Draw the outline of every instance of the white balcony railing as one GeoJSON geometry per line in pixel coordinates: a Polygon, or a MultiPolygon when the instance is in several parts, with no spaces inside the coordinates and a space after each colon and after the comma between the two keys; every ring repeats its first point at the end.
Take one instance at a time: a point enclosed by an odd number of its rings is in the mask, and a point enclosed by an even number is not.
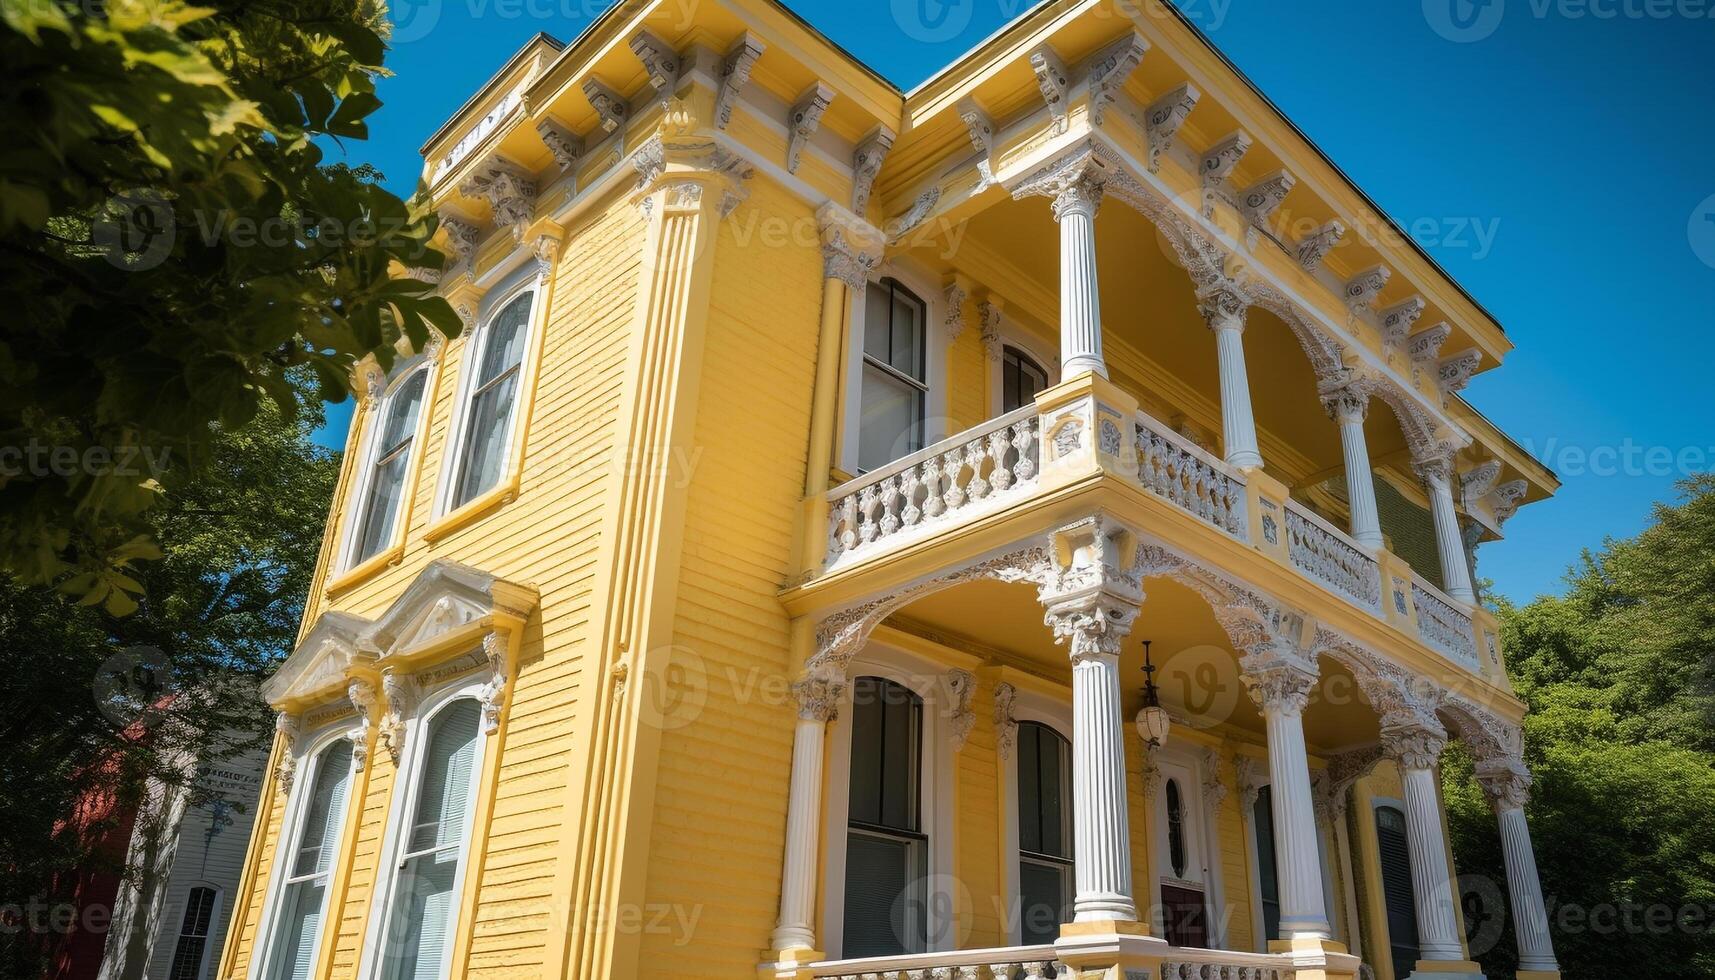
{"type": "Polygon", "coordinates": [[[1416,611],[1418,632],[1426,644],[1473,671],[1481,669],[1471,617],[1458,609],[1452,599],[1414,574],[1412,586],[1413,600],[1416,611]]]}
{"type": "Polygon", "coordinates": [[[1022,495],[1035,486],[1040,470],[1038,461],[1039,421],[1034,404],[1026,406],[834,488],[829,494],[829,535],[825,569],[867,553],[903,543],[936,529],[1003,508],[1010,499],[1022,495]]]}
{"type": "Polygon", "coordinates": [[[1371,612],[1379,612],[1381,595],[1380,572],[1377,561],[1346,535],[1293,500],[1287,499],[1285,515],[1289,558],[1294,567],[1371,612]]]}
{"type": "MultiPolygon", "coordinates": [[[[909,955],[826,961],[810,965],[812,976],[829,980],[1036,980],[1068,976],[1072,971],[1055,960],[1055,947],[1043,946],[991,948],[909,955]]],[[[1292,980],[1297,974],[1288,956],[1190,948],[1164,947],[1147,955],[1147,961],[1124,966],[1158,967],[1161,980],[1292,980]]]]}
{"type": "Polygon", "coordinates": [[[1139,412],[1135,429],[1135,442],[1138,460],[1138,477],[1143,486],[1183,509],[1240,540],[1246,540],[1245,501],[1245,481],[1239,473],[1150,416],[1139,412]]]}

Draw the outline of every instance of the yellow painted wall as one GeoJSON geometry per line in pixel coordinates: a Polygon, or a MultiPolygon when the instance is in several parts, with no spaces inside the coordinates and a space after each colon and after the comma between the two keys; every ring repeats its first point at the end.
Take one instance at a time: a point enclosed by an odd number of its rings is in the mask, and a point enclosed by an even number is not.
{"type": "Polygon", "coordinates": [[[958,910],[960,945],[972,948],[1008,945],[1008,897],[1003,895],[1004,884],[1001,847],[1002,809],[1000,767],[1004,764],[999,757],[992,711],[983,708],[993,705],[997,678],[979,675],[971,697],[976,722],[962,751],[957,755],[956,810],[957,855],[954,874],[965,890],[959,898],[969,902],[958,910]]]}

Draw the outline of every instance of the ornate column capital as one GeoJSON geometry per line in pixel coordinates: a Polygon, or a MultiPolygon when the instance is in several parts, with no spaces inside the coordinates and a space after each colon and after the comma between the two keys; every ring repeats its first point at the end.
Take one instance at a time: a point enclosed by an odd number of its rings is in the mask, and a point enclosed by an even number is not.
{"type": "Polygon", "coordinates": [[[705,131],[701,131],[689,105],[677,99],[669,101],[658,132],[642,145],[632,160],[638,178],[632,200],[648,214],[652,209],[657,192],[666,191],[669,208],[696,208],[701,206],[706,193],[711,201],[718,199],[720,216],[726,217],[747,195],[743,184],[754,174],[754,168],[745,159],[722,146],[705,131]]]}
{"type": "Polygon", "coordinates": [[[1109,164],[1098,155],[1094,145],[1086,142],[1039,168],[1012,189],[1014,199],[1036,196],[1049,197],[1053,202],[1053,212],[1057,222],[1069,213],[1082,213],[1093,218],[1102,200],[1105,185],[1110,175],[1109,164]]]}
{"type": "Polygon", "coordinates": [[[797,706],[798,717],[802,720],[824,722],[831,721],[837,717],[838,707],[844,696],[846,681],[844,677],[810,674],[791,684],[792,695],[797,706]]]}
{"type": "Polygon", "coordinates": [[[1454,470],[1452,450],[1442,448],[1438,448],[1420,455],[1414,455],[1411,464],[1414,471],[1426,484],[1432,487],[1446,486],[1450,489],[1450,483],[1454,470]]]}
{"type": "Polygon", "coordinates": [[[1045,623],[1053,630],[1056,642],[1069,644],[1073,662],[1101,656],[1117,656],[1122,642],[1138,616],[1143,598],[1141,569],[1135,533],[1104,515],[1098,514],[1059,529],[1050,536],[1051,567],[1037,593],[1046,610],[1045,623]]]}
{"type": "Polygon", "coordinates": [[[854,290],[863,288],[874,269],[882,261],[884,241],[880,231],[866,224],[861,218],[837,208],[830,202],[822,206],[816,214],[824,264],[824,278],[839,280],[854,290]]]}
{"type": "Polygon", "coordinates": [[[1446,734],[1444,729],[1422,725],[1383,728],[1382,743],[1384,753],[1406,770],[1431,770],[1436,767],[1446,743],[1446,734]]]}
{"type": "Polygon", "coordinates": [[[1529,792],[1534,780],[1522,760],[1515,758],[1481,761],[1476,767],[1475,775],[1490,806],[1497,814],[1516,809],[1522,810],[1529,798],[1529,792]]]}
{"type": "Polygon", "coordinates": [[[1244,330],[1246,325],[1246,315],[1251,303],[1250,297],[1242,290],[1237,282],[1224,277],[1199,287],[1196,292],[1198,308],[1210,330],[1244,330]]]}
{"type": "Polygon", "coordinates": [[[1315,663],[1297,658],[1277,657],[1265,663],[1245,666],[1241,678],[1252,701],[1266,714],[1301,715],[1306,708],[1319,676],[1315,663]]]}
{"type": "Polygon", "coordinates": [[[1336,423],[1365,422],[1371,397],[1369,387],[1361,381],[1353,380],[1320,391],[1319,396],[1329,417],[1336,423]]]}

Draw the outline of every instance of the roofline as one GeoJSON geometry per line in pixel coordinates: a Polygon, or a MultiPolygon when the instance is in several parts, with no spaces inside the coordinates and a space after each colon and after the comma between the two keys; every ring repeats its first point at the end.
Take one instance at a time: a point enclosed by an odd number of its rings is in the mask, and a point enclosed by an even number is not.
{"type": "MultiPolygon", "coordinates": [[[[459,106],[437,130],[425,140],[417,153],[421,156],[426,155],[430,147],[445,136],[460,123],[465,113],[486,97],[493,86],[522,60],[530,50],[540,42],[545,42],[557,51],[565,51],[569,46],[544,31],[539,31],[517,49],[513,55],[463,103],[459,106]]],[[[584,36],[580,34],[572,43],[576,44],[584,36]]],[[[590,27],[608,15],[604,13],[590,27]]]]}

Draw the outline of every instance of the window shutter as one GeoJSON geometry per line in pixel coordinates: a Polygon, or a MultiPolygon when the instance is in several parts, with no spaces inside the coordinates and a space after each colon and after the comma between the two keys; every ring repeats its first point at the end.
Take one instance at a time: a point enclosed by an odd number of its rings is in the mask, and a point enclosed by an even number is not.
{"type": "Polygon", "coordinates": [[[920,951],[922,945],[915,940],[920,928],[907,928],[907,913],[912,902],[907,892],[914,879],[913,843],[907,841],[854,832],[849,835],[847,853],[843,956],[847,958],[892,955],[920,951]]]}
{"type": "Polygon", "coordinates": [[[1390,949],[1396,974],[1402,977],[1411,972],[1419,955],[1419,938],[1417,932],[1414,895],[1405,817],[1398,809],[1380,806],[1376,811],[1378,847],[1383,884],[1390,949]]]}

